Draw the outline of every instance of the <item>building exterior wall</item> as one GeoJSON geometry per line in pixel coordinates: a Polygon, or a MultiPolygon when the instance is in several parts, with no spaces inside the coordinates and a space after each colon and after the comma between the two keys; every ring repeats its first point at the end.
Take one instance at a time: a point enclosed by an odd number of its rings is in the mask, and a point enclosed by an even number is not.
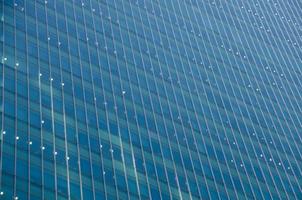
{"type": "Polygon", "coordinates": [[[302,122],[302,49],[302,3],[298,0],[221,0],[217,1],[186,0],[0,0],[1,15],[0,130],[0,199],[86,200],[91,199],[214,199],[302,199],[302,122]]]}

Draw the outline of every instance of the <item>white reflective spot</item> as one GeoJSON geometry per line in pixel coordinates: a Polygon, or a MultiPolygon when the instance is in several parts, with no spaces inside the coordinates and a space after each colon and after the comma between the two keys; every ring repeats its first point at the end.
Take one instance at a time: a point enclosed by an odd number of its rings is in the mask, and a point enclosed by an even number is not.
{"type": "Polygon", "coordinates": [[[29,141],[29,145],[32,145],[32,141],[29,141]]]}
{"type": "Polygon", "coordinates": [[[5,135],[6,133],[6,131],[2,131],[2,134],[5,135]]]}
{"type": "Polygon", "coordinates": [[[16,140],[19,140],[19,136],[16,136],[16,140]]]}
{"type": "Polygon", "coordinates": [[[63,86],[64,86],[64,83],[60,84],[63,86]]]}
{"type": "Polygon", "coordinates": [[[54,154],[57,155],[57,152],[55,150],[54,154]]]}
{"type": "Polygon", "coordinates": [[[2,191],[1,190],[0,195],[4,195],[4,192],[2,191]]]}
{"type": "Polygon", "coordinates": [[[42,146],[42,150],[45,150],[45,148],[46,147],[42,146]]]}

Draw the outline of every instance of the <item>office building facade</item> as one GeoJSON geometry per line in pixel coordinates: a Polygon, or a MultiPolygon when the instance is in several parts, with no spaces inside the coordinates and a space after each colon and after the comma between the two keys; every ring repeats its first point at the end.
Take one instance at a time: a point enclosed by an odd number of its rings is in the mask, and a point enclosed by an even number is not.
{"type": "Polygon", "coordinates": [[[0,168],[0,199],[31,200],[41,199],[46,200],[155,199],[302,199],[302,41],[302,3],[298,0],[61,0],[0,0],[1,20],[1,48],[0,168]]]}

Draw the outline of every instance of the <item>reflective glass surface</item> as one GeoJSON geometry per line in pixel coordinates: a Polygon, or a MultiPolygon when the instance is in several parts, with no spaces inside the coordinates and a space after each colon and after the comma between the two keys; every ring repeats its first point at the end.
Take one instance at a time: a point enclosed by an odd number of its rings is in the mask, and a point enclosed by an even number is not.
{"type": "Polygon", "coordinates": [[[1,61],[0,76],[0,199],[31,200],[54,200],[175,199],[302,199],[302,1],[296,0],[72,0],[0,0],[0,57],[1,61]]]}

